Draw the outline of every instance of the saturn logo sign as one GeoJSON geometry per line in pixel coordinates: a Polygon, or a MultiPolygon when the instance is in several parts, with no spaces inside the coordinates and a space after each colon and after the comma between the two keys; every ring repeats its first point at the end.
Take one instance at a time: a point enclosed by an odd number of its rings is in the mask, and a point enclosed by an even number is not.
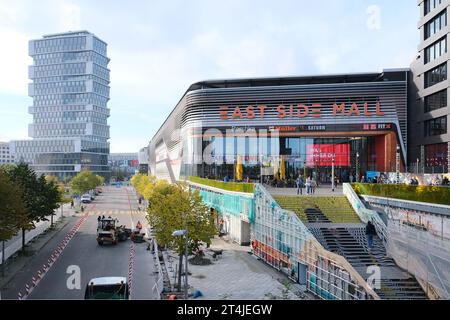
{"type": "MultiPolygon", "coordinates": [[[[281,105],[275,106],[260,105],[238,106],[234,107],[224,106],[220,106],[220,119],[224,120],[247,119],[264,119],[269,110],[276,110],[276,117],[280,119],[289,118],[302,118],[309,117],[320,118],[322,115],[321,111],[324,107],[320,104],[312,104],[308,105],[302,104],[281,105]]],[[[367,101],[364,103],[359,105],[355,103],[348,104],[344,103],[339,104],[335,103],[332,106],[332,116],[336,117],[340,116],[347,117],[359,116],[368,117],[376,116],[381,117],[385,115],[385,113],[381,111],[380,103],[376,102],[374,110],[370,111],[367,101]]]]}

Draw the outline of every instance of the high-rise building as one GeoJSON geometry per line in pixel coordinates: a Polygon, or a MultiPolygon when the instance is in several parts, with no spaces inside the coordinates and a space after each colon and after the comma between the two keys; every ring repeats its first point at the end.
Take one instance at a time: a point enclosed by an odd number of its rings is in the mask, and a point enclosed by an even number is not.
{"type": "Polygon", "coordinates": [[[10,148],[9,143],[5,142],[0,142],[0,165],[8,163],[14,163],[14,155],[10,153],[10,148]]]}
{"type": "Polygon", "coordinates": [[[450,29],[448,22],[448,12],[450,4],[450,0],[419,0],[420,18],[418,25],[420,32],[419,54],[411,66],[413,73],[413,83],[417,87],[409,92],[416,92],[410,99],[410,106],[408,118],[409,162],[410,166],[417,165],[419,172],[432,173],[450,172],[449,156],[450,152],[450,127],[449,118],[450,112],[448,91],[450,86],[448,75],[448,62],[450,58],[448,51],[448,36],[450,29]]]}
{"type": "Polygon", "coordinates": [[[29,54],[33,59],[33,65],[29,67],[29,78],[33,81],[29,85],[29,94],[33,99],[33,105],[28,109],[33,118],[33,123],[29,125],[29,136],[34,139],[26,141],[14,141],[11,146],[18,162],[22,161],[27,162],[39,173],[57,176],[61,179],[73,176],[83,169],[87,169],[104,176],[109,176],[108,158],[109,150],[109,128],[107,121],[111,111],[107,107],[110,91],[110,72],[108,68],[107,44],[88,31],[79,31],[45,35],[42,39],[30,40],[29,45],[29,54]]]}

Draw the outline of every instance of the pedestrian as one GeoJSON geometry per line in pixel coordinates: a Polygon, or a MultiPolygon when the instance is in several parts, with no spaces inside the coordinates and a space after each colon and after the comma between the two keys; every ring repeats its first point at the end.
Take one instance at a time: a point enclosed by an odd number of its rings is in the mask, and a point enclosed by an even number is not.
{"type": "Polygon", "coordinates": [[[315,194],[315,190],[317,186],[317,184],[315,180],[313,179],[311,179],[311,184],[310,182],[311,186],[311,194],[315,194]]]}
{"type": "Polygon", "coordinates": [[[311,178],[308,176],[306,180],[305,187],[306,185],[306,193],[309,194],[310,194],[311,182],[311,178]]]}
{"type": "Polygon", "coordinates": [[[142,227],[142,223],[141,225],[140,221],[138,221],[136,227],[138,230],[140,234],[142,227]]]}
{"type": "Polygon", "coordinates": [[[105,215],[103,215],[102,218],[102,220],[105,219],[105,215]]]}
{"type": "Polygon", "coordinates": [[[300,174],[297,178],[296,182],[297,190],[297,195],[302,195],[303,181],[303,179],[300,174]]]}
{"type": "Polygon", "coordinates": [[[74,207],[74,202],[72,198],[71,203],[71,209],[75,208],[74,207]]]}
{"type": "Polygon", "coordinates": [[[373,238],[376,234],[377,236],[375,225],[374,227],[373,223],[369,220],[366,226],[366,228],[367,242],[369,251],[371,251],[373,247],[373,238]]]}
{"type": "Polygon", "coordinates": [[[81,205],[81,212],[84,212],[84,207],[85,206],[81,205]]]}
{"type": "Polygon", "coordinates": [[[352,174],[351,174],[349,178],[351,184],[352,182],[353,184],[353,180],[354,178],[352,174]]]}
{"type": "Polygon", "coordinates": [[[365,183],[365,176],[363,175],[361,179],[360,183],[365,183]]]}

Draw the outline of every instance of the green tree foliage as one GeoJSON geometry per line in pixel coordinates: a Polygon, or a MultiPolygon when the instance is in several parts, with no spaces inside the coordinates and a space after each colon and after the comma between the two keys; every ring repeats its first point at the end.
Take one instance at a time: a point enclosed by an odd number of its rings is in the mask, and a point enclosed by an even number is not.
{"type": "Polygon", "coordinates": [[[104,178],[97,175],[95,175],[90,171],[84,170],[77,174],[71,181],[71,187],[74,194],[81,195],[103,184],[104,182],[104,178]]]}
{"type": "Polygon", "coordinates": [[[35,228],[35,223],[42,221],[48,221],[47,216],[52,216],[59,203],[61,200],[61,195],[56,184],[53,181],[47,182],[44,176],[37,177],[36,173],[26,164],[22,163],[16,166],[7,168],[3,170],[15,186],[19,186],[22,190],[21,198],[25,207],[27,219],[23,221],[21,221],[19,226],[22,230],[22,251],[25,247],[25,231],[30,230],[35,228]]]}
{"type": "Polygon", "coordinates": [[[23,193],[20,187],[12,183],[12,182],[3,170],[0,170],[0,241],[6,241],[12,238],[19,231],[21,226],[26,225],[27,219],[26,210],[21,198],[23,193]]]}
{"type": "Polygon", "coordinates": [[[215,216],[203,202],[199,192],[190,190],[187,185],[179,183],[177,184],[170,184],[163,180],[149,184],[144,191],[145,196],[149,202],[147,218],[154,230],[156,239],[161,246],[166,246],[175,250],[179,255],[178,285],[179,291],[181,288],[181,269],[185,252],[186,254],[185,238],[171,236],[175,230],[188,230],[188,248],[189,252],[197,251],[199,247],[202,243],[210,244],[212,239],[218,232],[214,222],[215,216]]]}

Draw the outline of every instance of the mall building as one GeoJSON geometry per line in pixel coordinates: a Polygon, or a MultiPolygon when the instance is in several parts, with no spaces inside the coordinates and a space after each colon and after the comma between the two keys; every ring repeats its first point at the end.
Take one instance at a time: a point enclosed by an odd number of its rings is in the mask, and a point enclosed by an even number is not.
{"type": "Polygon", "coordinates": [[[236,166],[242,164],[243,170],[242,180],[260,181],[277,178],[294,179],[300,174],[315,177],[323,183],[330,182],[332,168],[340,182],[350,181],[351,177],[362,176],[369,172],[404,171],[408,163],[407,153],[408,143],[407,111],[411,74],[409,69],[393,69],[375,73],[364,73],[292,77],[218,80],[204,81],[192,84],[150,142],[149,147],[149,173],[173,182],[195,176],[222,179],[227,176],[232,180],[240,180],[235,176],[236,166]],[[283,177],[279,177],[281,166],[283,177]]]}

